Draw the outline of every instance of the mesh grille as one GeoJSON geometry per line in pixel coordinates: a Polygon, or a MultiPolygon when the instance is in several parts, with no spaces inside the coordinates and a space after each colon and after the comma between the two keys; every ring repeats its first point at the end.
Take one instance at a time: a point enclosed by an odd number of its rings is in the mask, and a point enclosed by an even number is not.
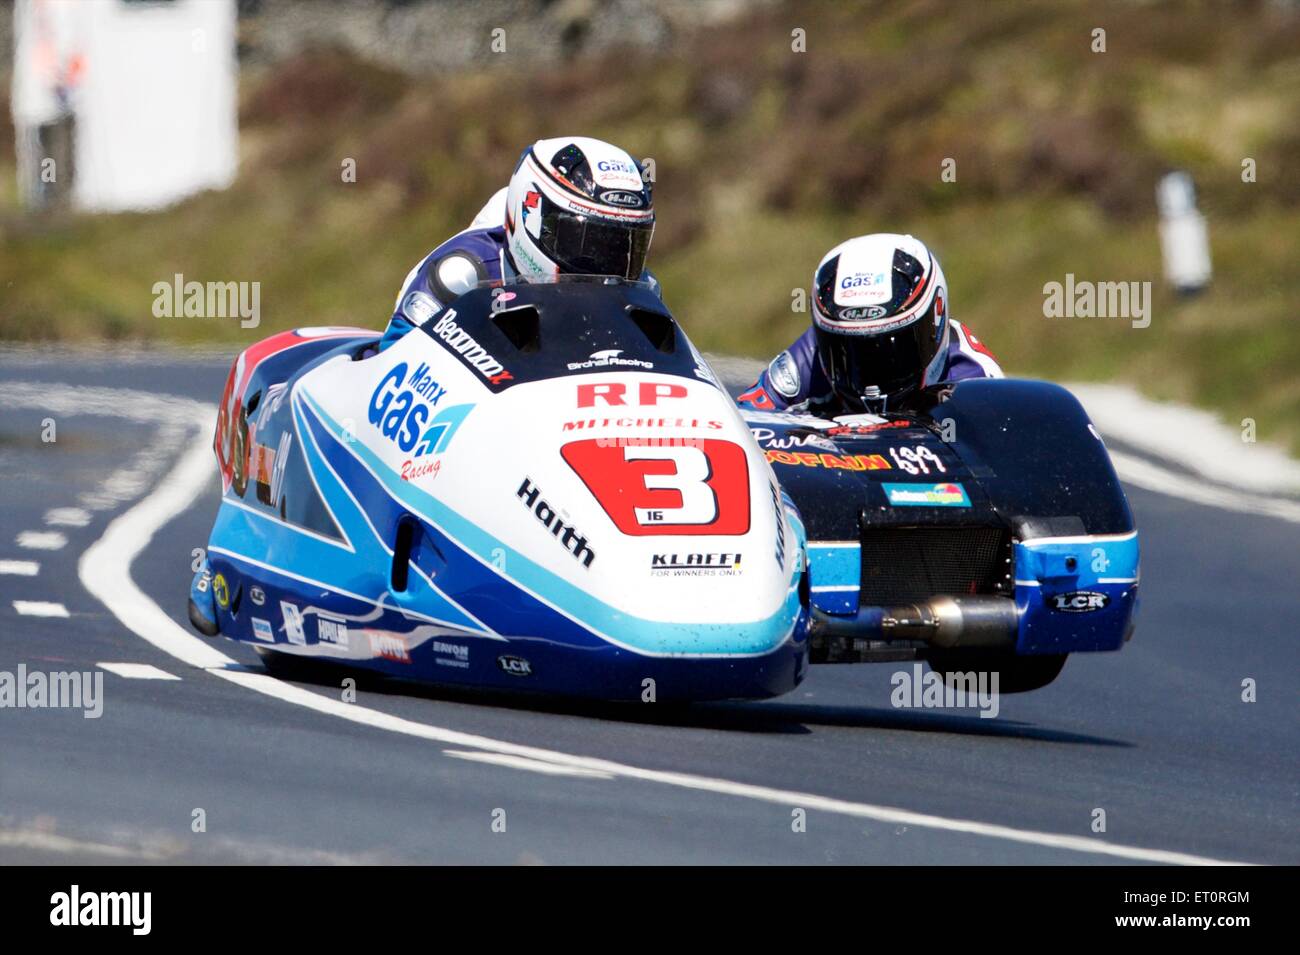
{"type": "Polygon", "coordinates": [[[1011,554],[1009,531],[1000,527],[918,527],[884,528],[875,527],[863,529],[861,545],[862,560],[860,601],[863,606],[873,606],[924,599],[936,595],[992,594],[1007,591],[998,585],[1005,583],[1012,566],[1007,561],[1011,554]]]}

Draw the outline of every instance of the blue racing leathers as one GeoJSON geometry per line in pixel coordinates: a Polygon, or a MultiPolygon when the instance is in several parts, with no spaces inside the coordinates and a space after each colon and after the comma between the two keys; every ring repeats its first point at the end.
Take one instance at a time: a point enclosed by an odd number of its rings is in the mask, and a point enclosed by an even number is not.
{"type": "MultiPolygon", "coordinates": [[[[396,302],[394,313],[379,344],[380,351],[387,348],[413,328],[442,311],[462,290],[484,281],[497,281],[513,278],[516,274],[506,253],[506,234],[503,225],[484,228],[470,228],[450,238],[432,251],[408,274],[396,302]]],[[[640,278],[658,292],[658,280],[646,269],[640,278]]]]}
{"type": "Polygon", "coordinates": [[[460,293],[447,288],[473,275],[472,282],[498,281],[513,274],[505,257],[505,226],[467,229],[452,237],[434,249],[408,274],[395,304],[394,312],[379,345],[381,350],[388,347],[417,325],[421,324],[440,311],[460,293]]]}
{"type": "MultiPolygon", "coordinates": [[[[840,403],[818,357],[816,334],[811,326],[786,350],[775,357],[753,385],[736,399],[741,406],[766,411],[790,411],[834,415],[840,403]]],[[[1003,373],[996,360],[983,344],[962,324],[952,320],[946,370],[939,381],[946,382],[982,377],[1001,378],[1003,373]]]]}

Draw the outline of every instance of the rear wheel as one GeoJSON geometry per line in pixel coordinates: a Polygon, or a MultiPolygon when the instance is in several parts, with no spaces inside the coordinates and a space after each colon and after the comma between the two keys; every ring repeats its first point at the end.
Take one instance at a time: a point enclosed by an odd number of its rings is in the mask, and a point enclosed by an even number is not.
{"type": "Polygon", "coordinates": [[[967,650],[932,651],[927,657],[931,668],[942,675],[945,683],[951,682],[954,675],[960,673],[998,673],[998,693],[1017,693],[1035,690],[1052,683],[1061,672],[1068,654],[1031,655],[997,654],[967,650]]]}

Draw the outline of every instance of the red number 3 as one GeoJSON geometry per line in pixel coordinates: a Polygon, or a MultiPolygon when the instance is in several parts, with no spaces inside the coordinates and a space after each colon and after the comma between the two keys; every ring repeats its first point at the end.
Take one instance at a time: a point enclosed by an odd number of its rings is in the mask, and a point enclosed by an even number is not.
{"type": "Polygon", "coordinates": [[[664,535],[739,535],[748,532],[750,511],[747,458],[739,445],[719,439],[706,439],[680,444],[661,444],[648,439],[590,439],[566,444],[560,451],[622,533],[633,536],[664,535]]]}

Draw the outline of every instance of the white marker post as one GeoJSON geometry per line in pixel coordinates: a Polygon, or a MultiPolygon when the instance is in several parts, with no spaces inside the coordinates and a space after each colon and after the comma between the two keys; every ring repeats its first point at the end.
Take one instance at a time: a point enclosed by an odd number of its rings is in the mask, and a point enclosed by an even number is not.
{"type": "Polygon", "coordinates": [[[1160,234],[1166,280],[1181,294],[1193,294],[1203,290],[1210,282],[1212,272],[1206,220],[1196,208],[1195,187],[1189,174],[1181,171],[1166,174],[1157,185],[1157,202],[1160,214],[1160,234]]]}

